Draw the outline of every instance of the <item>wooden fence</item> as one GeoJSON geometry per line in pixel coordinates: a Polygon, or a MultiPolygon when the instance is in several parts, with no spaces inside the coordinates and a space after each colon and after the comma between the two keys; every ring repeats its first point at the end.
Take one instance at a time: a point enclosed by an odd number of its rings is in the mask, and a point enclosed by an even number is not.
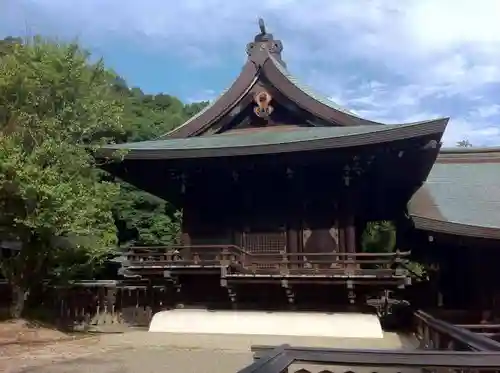
{"type": "MultiPolygon", "coordinates": [[[[84,330],[106,330],[119,329],[123,327],[147,327],[154,313],[171,307],[169,303],[170,296],[167,288],[162,286],[153,286],[137,284],[133,285],[127,284],[120,281],[81,281],[65,286],[46,286],[41,293],[31,299],[27,306],[34,313],[42,319],[46,319],[65,329],[84,330]]],[[[6,309],[10,303],[10,297],[7,284],[0,282],[0,307],[6,309]]]]}

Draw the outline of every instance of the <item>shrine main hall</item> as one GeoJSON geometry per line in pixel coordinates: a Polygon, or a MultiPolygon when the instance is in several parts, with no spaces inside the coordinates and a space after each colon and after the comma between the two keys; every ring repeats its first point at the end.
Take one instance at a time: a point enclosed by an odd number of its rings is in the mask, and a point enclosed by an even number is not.
{"type": "Polygon", "coordinates": [[[235,81],[212,103],[182,125],[152,141],[109,145],[101,150],[100,157],[112,157],[117,150],[125,151],[124,158],[105,167],[111,174],[139,188],[168,201],[182,211],[182,232],[179,243],[158,251],[137,249],[129,255],[126,274],[151,279],[169,278],[176,287],[196,293],[213,279],[216,285],[225,289],[232,302],[237,298],[239,287],[258,286],[250,294],[263,292],[262,284],[276,284],[292,304],[299,296],[301,287],[321,284],[343,289],[351,303],[373,289],[397,289],[410,286],[409,273],[403,264],[410,256],[440,268],[436,301],[456,307],[468,306],[489,307],[495,302],[499,280],[486,278],[499,258],[500,214],[500,149],[453,148],[441,150],[442,140],[449,118],[435,118],[415,123],[385,124],[362,118],[301,84],[289,71],[283,57],[283,45],[261,25],[261,30],[246,47],[247,60],[235,81]],[[368,223],[390,220],[397,229],[396,250],[391,253],[363,253],[361,239],[368,223]]]}

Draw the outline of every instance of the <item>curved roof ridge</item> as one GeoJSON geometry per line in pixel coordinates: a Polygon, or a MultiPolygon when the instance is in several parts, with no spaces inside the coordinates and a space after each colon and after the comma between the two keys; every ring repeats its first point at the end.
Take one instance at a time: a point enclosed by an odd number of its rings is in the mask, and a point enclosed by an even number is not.
{"type": "Polygon", "coordinates": [[[157,139],[187,137],[193,136],[201,130],[208,127],[219,118],[233,108],[241,99],[256,83],[260,74],[259,69],[251,62],[247,61],[237,79],[214,100],[202,110],[190,118],[185,122],[179,126],[164,134],[157,137],[157,139]]]}
{"type": "Polygon", "coordinates": [[[334,101],[330,99],[324,94],[320,93],[316,90],[310,86],[302,82],[298,79],[282,64],[277,59],[270,55],[270,57],[275,64],[278,69],[291,81],[299,88],[320,102],[335,109],[347,114],[363,119],[358,115],[354,113],[350,110],[338,104],[334,101]]]}
{"type": "Polygon", "coordinates": [[[272,64],[279,72],[285,78],[294,86],[315,101],[316,101],[332,110],[339,112],[345,116],[353,118],[358,122],[361,121],[364,123],[356,123],[356,125],[362,124],[367,125],[373,124],[374,125],[383,125],[383,123],[370,120],[361,117],[350,110],[340,105],[328,98],[323,94],[319,93],[313,88],[301,82],[293,75],[289,72],[290,71],[273,56],[269,53],[269,59],[272,63],[272,64]]]}
{"type": "Polygon", "coordinates": [[[205,107],[197,113],[184,122],[184,123],[177,127],[164,134],[158,136],[155,140],[159,140],[169,136],[172,133],[177,132],[177,130],[184,126],[186,126],[200,117],[206,112],[211,109],[218,100],[226,94],[229,89],[229,88],[230,87],[226,88],[214,99],[205,107]]]}

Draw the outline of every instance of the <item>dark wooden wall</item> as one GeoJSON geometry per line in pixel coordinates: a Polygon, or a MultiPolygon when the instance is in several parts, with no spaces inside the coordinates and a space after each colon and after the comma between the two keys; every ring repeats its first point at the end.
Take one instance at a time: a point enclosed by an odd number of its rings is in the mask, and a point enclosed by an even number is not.
{"type": "Polygon", "coordinates": [[[189,170],[187,164],[182,165],[187,180],[181,205],[184,211],[183,236],[185,244],[235,244],[259,252],[278,252],[285,249],[290,252],[354,252],[359,250],[359,234],[365,222],[372,220],[397,220],[404,212],[408,200],[421,181],[420,171],[408,174],[394,171],[396,169],[419,168],[414,165],[418,144],[400,142],[387,147],[372,146],[361,149],[352,149],[310,152],[279,153],[259,156],[225,157],[204,160],[203,164],[192,161],[189,170]],[[401,158],[401,149],[409,146],[408,156],[401,158]]]}
{"type": "MultiPolygon", "coordinates": [[[[433,275],[434,287],[436,291],[435,298],[435,305],[445,309],[464,310],[475,312],[487,321],[500,321],[500,277],[496,275],[500,258],[500,252],[494,240],[478,239],[469,237],[425,232],[416,232],[413,242],[417,244],[411,248],[417,259],[434,267],[433,275]]],[[[475,322],[484,321],[479,319],[475,322]]]]}
{"type": "Polygon", "coordinates": [[[184,244],[201,245],[211,245],[234,244],[245,248],[256,253],[270,253],[284,251],[301,253],[322,252],[356,252],[356,240],[354,214],[347,209],[339,208],[338,195],[334,192],[329,196],[320,190],[316,191],[298,190],[300,181],[295,181],[287,176],[261,172],[260,176],[255,179],[241,175],[239,180],[225,180],[228,184],[222,185],[203,183],[195,184],[188,192],[184,209],[183,226],[184,244]]]}

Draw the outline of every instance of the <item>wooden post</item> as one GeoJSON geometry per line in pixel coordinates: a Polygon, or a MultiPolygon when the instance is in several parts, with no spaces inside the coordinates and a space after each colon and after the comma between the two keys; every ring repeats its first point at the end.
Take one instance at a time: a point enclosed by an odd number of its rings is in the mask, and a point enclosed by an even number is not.
{"type": "Polygon", "coordinates": [[[355,253],[356,251],[356,238],[354,221],[354,217],[351,212],[347,216],[346,226],[345,230],[346,248],[346,252],[351,253],[355,253]]]}
{"type": "MultiPolygon", "coordinates": [[[[339,238],[339,252],[344,254],[347,250],[346,249],[346,231],[345,226],[346,226],[345,222],[345,218],[342,214],[340,215],[339,216],[338,222],[339,238]]],[[[343,256],[340,258],[345,259],[343,256]]]]}
{"type": "Polygon", "coordinates": [[[189,214],[190,216],[190,205],[186,204],[183,210],[182,222],[181,229],[181,245],[187,247],[181,250],[180,254],[184,260],[191,260],[191,252],[190,248],[192,243],[190,232],[191,224],[189,214]]]}
{"type": "MultiPolygon", "coordinates": [[[[299,237],[298,232],[297,225],[293,223],[291,223],[287,228],[286,242],[287,250],[288,253],[298,253],[298,247],[299,237]]],[[[298,260],[298,256],[296,255],[294,255],[289,257],[292,261],[296,261],[298,260]]],[[[291,265],[291,268],[297,268],[299,263],[295,263],[291,265]]]]}

